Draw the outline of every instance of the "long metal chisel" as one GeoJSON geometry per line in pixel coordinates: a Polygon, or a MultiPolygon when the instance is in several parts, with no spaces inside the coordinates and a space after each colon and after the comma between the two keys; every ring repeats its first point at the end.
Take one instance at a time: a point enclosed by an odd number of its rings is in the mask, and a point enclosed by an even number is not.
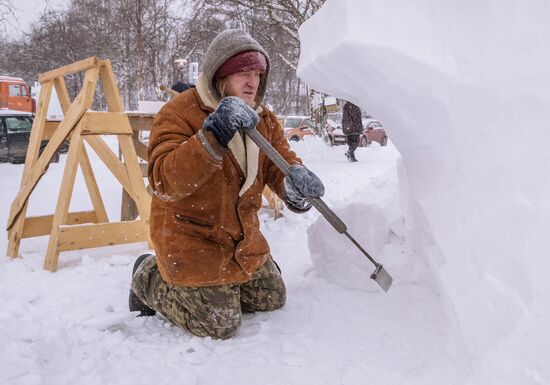
{"type": "MultiPolygon", "coordinates": [[[[329,208],[321,198],[307,196],[307,198],[312,204],[338,232],[347,236],[353,243],[376,267],[375,271],[371,274],[370,278],[374,280],[384,291],[388,291],[392,284],[393,279],[388,272],[384,269],[383,265],[374,260],[352,236],[347,232],[347,228],[343,221],[329,208]]],[[[291,166],[255,128],[250,129],[243,129],[244,133],[250,137],[260,148],[273,163],[287,176],[291,166]]]]}

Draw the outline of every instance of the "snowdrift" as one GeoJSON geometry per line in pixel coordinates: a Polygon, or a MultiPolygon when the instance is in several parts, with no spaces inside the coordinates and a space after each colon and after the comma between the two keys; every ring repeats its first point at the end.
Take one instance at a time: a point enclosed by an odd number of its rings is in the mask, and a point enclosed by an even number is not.
{"type": "Polygon", "coordinates": [[[427,259],[438,282],[443,300],[459,346],[456,357],[468,357],[477,374],[471,383],[488,384],[541,384],[550,382],[550,332],[546,326],[550,321],[550,284],[546,276],[550,268],[550,200],[550,184],[547,177],[550,160],[550,107],[550,25],[547,21],[550,14],[550,5],[547,1],[481,0],[474,5],[454,0],[444,2],[425,0],[414,2],[361,0],[328,0],[320,11],[300,28],[301,50],[299,76],[315,89],[356,103],[383,122],[390,138],[402,154],[413,204],[415,230],[412,236],[420,238],[418,254],[427,259]]]}

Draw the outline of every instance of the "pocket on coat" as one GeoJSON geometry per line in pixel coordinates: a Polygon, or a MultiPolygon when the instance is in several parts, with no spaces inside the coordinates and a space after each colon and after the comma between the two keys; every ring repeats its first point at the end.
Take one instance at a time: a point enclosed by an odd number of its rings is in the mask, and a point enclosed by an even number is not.
{"type": "Polygon", "coordinates": [[[176,222],[187,225],[194,226],[201,228],[208,228],[212,229],[215,225],[214,224],[201,221],[194,218],[188,217],[181,214],[180,214],[174,213],[176,214],[173,214],[176,221],[176,222]]]}

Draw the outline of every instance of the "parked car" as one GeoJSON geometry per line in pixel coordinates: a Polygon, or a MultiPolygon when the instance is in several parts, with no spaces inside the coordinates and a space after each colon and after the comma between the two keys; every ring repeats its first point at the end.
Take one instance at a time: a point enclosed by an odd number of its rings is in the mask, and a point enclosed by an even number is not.
{"type": "MultiPolygon", "coordinates": [[[[31,113],[5,109],[0,109],[0,162],[21,163],[25,162],[26,155],[33,121],[33,116],[31,113]]],[[[56,153],[52,159],[52,162],[59,162],[59,153],[56,153]]],[[[44,149],[47,144],[47,140],[41,143],[40,152],[44,149]]]]}
{"type": "Polygon", "coordinates": [[[330,146],[336,145],[345,144],[347,139],[343,133],[341,125],[342,119],[342,113],[338,112],[332,112],[327,114],[327,122],[325,127],[328,137],[330,146]]]}
{"type": "Polygon", "coordinates": [[[363,119],[363,124],[364,130],[360,137],[360,146],[365,147],[370,144],[374,141],[379,143],[382,146],[387,146],[388,138],[384,129],[380,122],[371,118],[367,119],[363,119]]]}
{"type": "Polygon", "coordinates": [[[284,121],[284,130],[285,136],[288,141],[298,141],[303,140],[304,137],[310,135],[314,135],[313,131],[309,128],[310,120],[310,116],[296,116],[292,115],[286,117],[284,121]]]}
{"type": "MultiPolygon", "coordinates": [[[[373,141],[377,142],[382,146],[387,145],[388,138],[385,131],[380,122],[372,118],[362,119],[363,125],[363,131],[360,136],[359,142],[359,146],[364,147],[370,145],[373,141]]],[[[347,140],[346,136],[343,132],[341,122],[341,113],[328,114],[327,125],[327,132],[331,145],[339,145],[346,144],[347,140]]]]}
{"type": "Polygon", "coordinates": [[[341,124],[341,121],[338,121],[328,118],[326,127],[327,133],[329,140],[330,146],[338,145],[342,145],[347,143],[347,139],[345,134],[343,132],[341,124]]]}

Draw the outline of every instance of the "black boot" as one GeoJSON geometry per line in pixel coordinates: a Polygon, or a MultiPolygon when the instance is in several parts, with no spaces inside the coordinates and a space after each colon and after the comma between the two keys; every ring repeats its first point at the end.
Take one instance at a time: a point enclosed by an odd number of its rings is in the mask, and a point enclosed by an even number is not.
{"type": "MultiPolygon", "coordinates": [[[[152,316],[156,314],[155,310],[154,310],[147,306],[144,302],[139,299],[132,289],[130,289],[129,296],[129,311],[140,311],[140,316],[152,316]]],[[[132,278],[136,271],[140,265],[147,257],[152,256],[152,254],[144,254],[137,258],[133,268],[132,278]]]]}
{"type": "Polygon", "coordinates": [[[353,162],[357,162],[357,159],[355,157],[353,152],[348,151],[348,152],[345,153],[345,155],[348,160],[348,161],[353,162]]]}

